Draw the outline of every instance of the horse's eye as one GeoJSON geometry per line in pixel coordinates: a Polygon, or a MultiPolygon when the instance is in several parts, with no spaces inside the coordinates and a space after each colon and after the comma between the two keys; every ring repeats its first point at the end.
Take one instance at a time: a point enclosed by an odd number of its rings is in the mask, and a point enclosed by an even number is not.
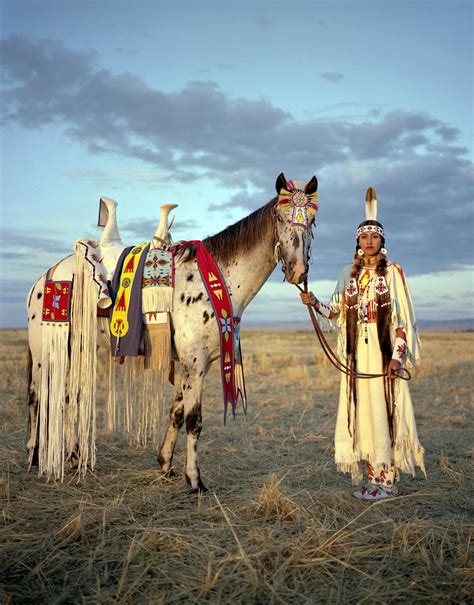
{"type": "Polygon", "coordinates": [[[281,216],[280,215],[276,215],[276,218],[278,222],[283,222],[283,220],[281,216]]]}

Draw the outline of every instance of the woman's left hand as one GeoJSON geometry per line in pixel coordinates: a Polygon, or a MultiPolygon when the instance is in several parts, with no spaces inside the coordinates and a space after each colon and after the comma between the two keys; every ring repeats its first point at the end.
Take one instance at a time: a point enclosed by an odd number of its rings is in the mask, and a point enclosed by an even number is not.
{"type": "Polygon", "coordinates": [[[398,360],[394,359],[391,359],[387,371],[389,378],[393,379],[397,378],[397,374],[401,366],[401,364],[398,360]]]}

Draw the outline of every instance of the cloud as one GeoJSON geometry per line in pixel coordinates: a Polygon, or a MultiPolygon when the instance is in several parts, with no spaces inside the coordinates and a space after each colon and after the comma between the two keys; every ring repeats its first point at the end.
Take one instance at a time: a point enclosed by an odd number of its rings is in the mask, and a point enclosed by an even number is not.
{"type": "Polygon", "coordinates": [[[320,74],[321,78],[322,78],[330,82],[336,83],[341,81],[345,77],[342,73],[338,72],[326,72],[320,74]]]}
{"type": "Polygon", "coordinates": [[[132,56],[138,55],[138,51],[135,49],[129,49],[121,47],[116,47],[115,51],[119,54],[125,55],[132,56]]]}
{"type": "MultiPolygon", "coordinates": [[[[363,219],[363,202],[366,188],[372,184],[379,192],[379,217],[385,225],[390,254],[416,274],[453,269],[473,262],[469,227],[472,223],[473,173],[468,151],[457,144],[460,131],[425,112],[366,107],[363,118],[315,117],[303,121],[265,99],[231,98],[212,81],[190,81],[179,91],[163,92],[131,73],[115,73],[100,66],[94,54],[73,51],[60,42],[14,36],[0,42],[0,60],[3,74],[2,121],[16,123],[28,128],[43,128],[53,123],[62,126],[66,134],[93,153],[143,161],[149,168],[158,168],[184,183],[211,181],[228,190],[230,195],[222,204],[209,206],[210,211],[241,207],[252,211],[274,196],[274,181],[281,170],[290,178],[309,180],[314,173],[319,177],[321,201],[315,240],[316,276],[330,279],[352,257],[354,226],[363,219]]],[[[137,224],[135,233],[146,226],[137,224]]]]}
{"type": "Polygon", "coordinates": [[[28,230],[10,229],[3,227],[1,232],[2,244],[2,253],[5,259],[10,254],[15,254],[15,257],[31,261],[39,256],[48,255],[65,255],[72,253],[71,244],[62,240],[53,232],[45,230],[44,235],[40,236],[35,235],[28,230]]]}

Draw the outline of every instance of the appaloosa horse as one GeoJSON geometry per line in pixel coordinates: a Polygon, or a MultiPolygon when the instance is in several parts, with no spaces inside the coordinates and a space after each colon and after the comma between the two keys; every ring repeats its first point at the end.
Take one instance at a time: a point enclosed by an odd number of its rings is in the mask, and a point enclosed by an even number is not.
{"type": "MultiPolygon", "coordinates": [[[[315,176],[305,185],[298,182],[287,181],[282,173],[277,177],[276,186],[278,196],[245,218],[203,241],[204,247],[215,257],[231,297],[234,315],[241,317],[245,309],[269,277],[280,259],[287,282],[295,284],[303,282],[307,275],[312,238],[312,228],[317,205],[308,201],[317,199],[317,180],[315,176]]],[[[187,448],[185,476],[193,491],[205,490],[197,460],[197,444],[202,427],[201,402],[203,382],[212,362],[220,358],[220,342],[213,311],[195,259],[195,252],[191,244],[176,256],[174,302],[171,321],[174,348],[180,367],[175,396],[170,412],[170,420],[158,457],[162,472],[173,475],[172,460],[179,428],[185,423],[187,437],[187,448]]],[[[30,432],[27,446],[31,459],[37,442],[36,425],[36,410],[38,399],[38,386],[41,382],[41,370],[38,366],[41,343],[40,335],[41,297],[44,275],[34,287],[29,298],[29,333],[32,368],[29,392],[30,418],[30,432]]],[[[63,259],[64,267],[58,266],[60,276],[71,274],[67,259],[63,259]]]]}

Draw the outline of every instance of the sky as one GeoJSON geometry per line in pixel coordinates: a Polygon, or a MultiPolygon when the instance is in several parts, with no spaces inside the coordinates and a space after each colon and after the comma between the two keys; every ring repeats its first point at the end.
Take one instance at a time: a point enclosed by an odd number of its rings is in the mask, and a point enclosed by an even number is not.
{"type": "MultiPolygon", "coordinates": [[[[0,196],[1,204],[0,327],[26,327],[26,297],[31,284],[50,266],[71,252],[74,240],[84,237],[100,238],[96,225],[100,196],[117,199],[119,226],[125,244],[149,240],[157,227],[160,203],[178,203],[173,234],[174,240],[203,238],[223,229],[269,201],[275,194],[275,180],[282,170],[288,179],[309,181],[313,174],[318,177],[320,198],[309,285],[321,300],[329,299],[342,267],[352,261],[355,228],[364,218],[365,190],[372,185],[378,192],[378,218],[384,224],[389,259],[401,263],[408,277],[419,319],[432,320],[474,318],[473,225],[473,2],[461,0],[248,1],[82,0],[3,0],[0,6],[0,196]]],[[[302,321],[308,318],[293,286],[283,282],[279,267],[243,315],[249,323],[302,321]]]]}

